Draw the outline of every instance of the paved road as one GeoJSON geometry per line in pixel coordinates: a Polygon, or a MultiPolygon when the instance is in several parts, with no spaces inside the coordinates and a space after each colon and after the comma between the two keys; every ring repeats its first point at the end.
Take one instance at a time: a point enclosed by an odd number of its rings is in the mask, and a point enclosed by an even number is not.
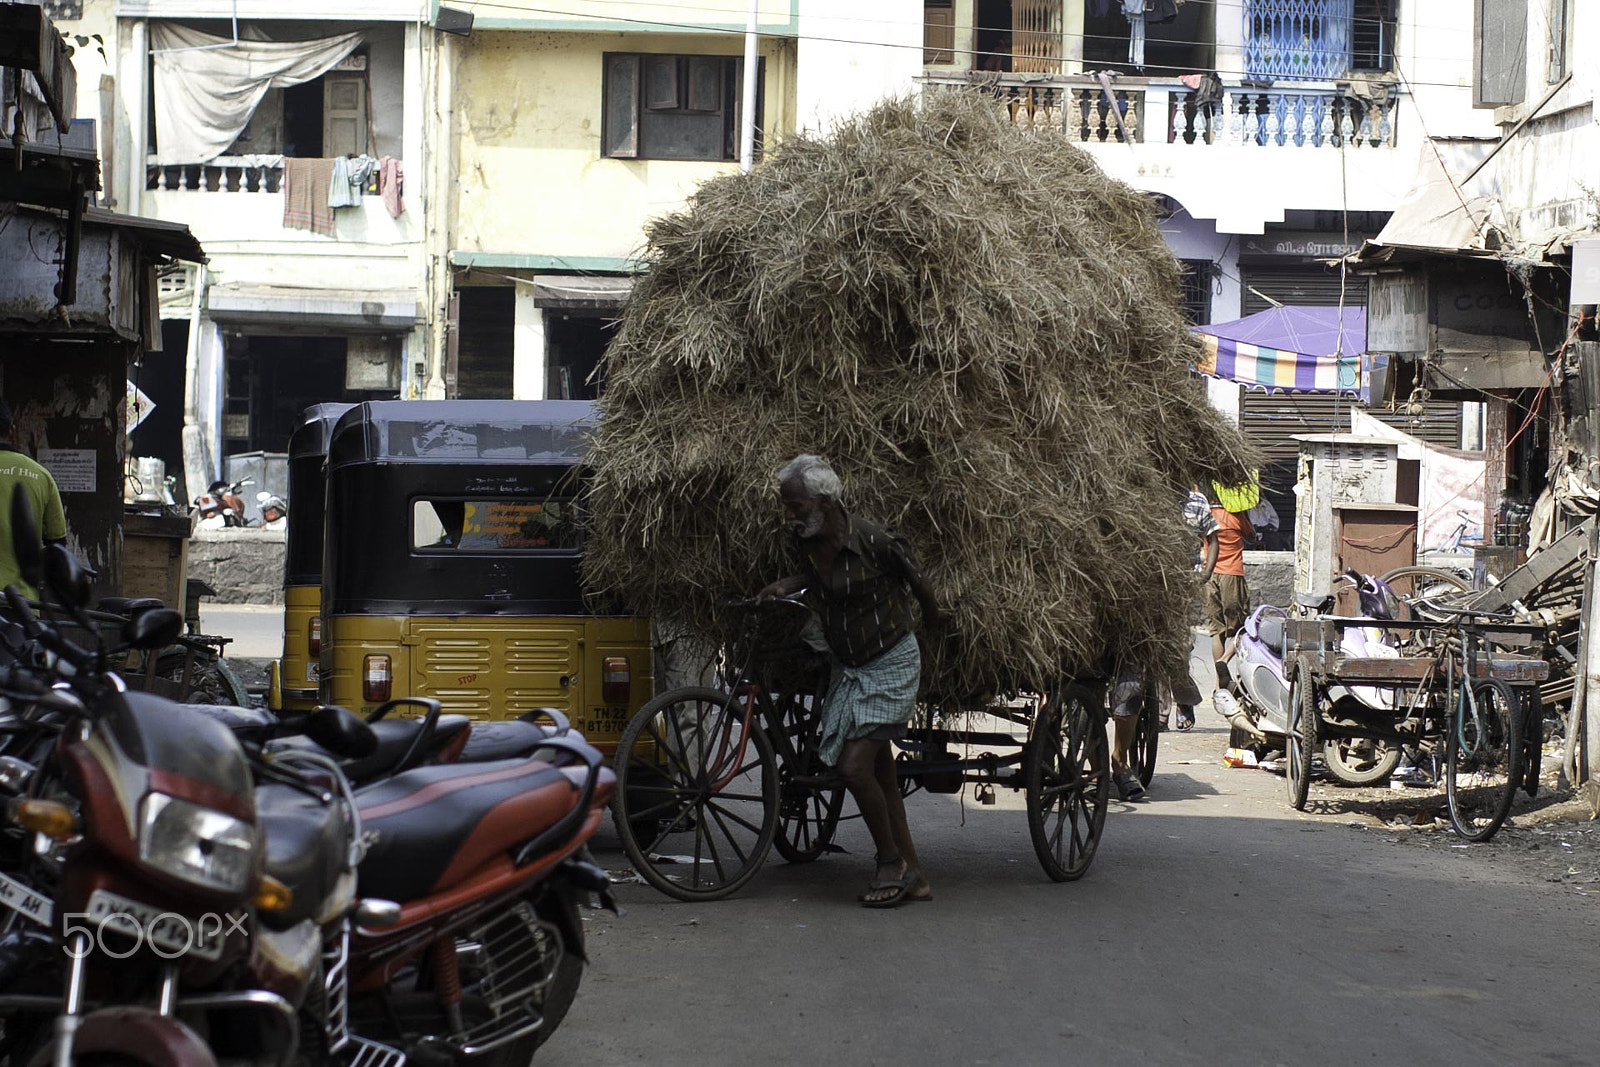
{"type": "Polygon", "coordinates": [[[274,659],[282,654],[283,610],[282,605],[228,605],[203,602],[201,608],[201,623],[203,632],[233,638],[233,642],[228,646],[228,656],[243,659],[274,659]]]}
{"type": "MultiPolygon", "coordinates": [[[[1296,815],[1283,804],[1280,777],[1220,765],[1226,728],[1207,710],[1199,731],[1164,735],[1164,760],[1148,802],[1112,805],[1102,850],[1086,879],[1065,885],[1045,881],[1031,850],[1020,794],[1003,794],[992,808],[923,793],[911,800],[911,818],[938,895],[934,904],[871,912],[853,903],[869,874],[870,843],[856,821],[841,833],[849,852],[798,868],[774,859],[738,897],[704,906],[671,902],[642,884],[621,887],[625,918],[586,912],[592,963],[572,1013],[538,1062],[555,1065],[774,1063],[778,1064],[1337,1063],[1593,1063],[1600,1036],[1592,983],[1600,957],[1600,896],[1518,864],[1517,842],[1453,848],[1453,838],[1353,828],[1339,816],[1296,815]]],[[[609,830],[597,849],[603,864],[625,870],[626,862],[609,830]]]]}

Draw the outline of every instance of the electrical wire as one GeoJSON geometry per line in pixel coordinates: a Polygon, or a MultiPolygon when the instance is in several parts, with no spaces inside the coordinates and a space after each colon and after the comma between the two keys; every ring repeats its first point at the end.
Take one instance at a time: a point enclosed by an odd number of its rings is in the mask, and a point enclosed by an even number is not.
{"type": "MultiPolygon", "coordinates": [[[[722,34],[743,37],[746,31],[740,28],[692,23],[683,23],[619,15],[599,14],[500,2],[496,0],[477,0],[469,7],[494,9],[519,13],[560,16],[634,25],[663,26],[698,34],[722,34]]],[[[769,39],[844,44],[924,52],[928,50],[923,42],[898,42],[764,30],[758,35],[769,39]]],[[[937,49],[957,55],[1017,59],[1040,59],[1023,53],[950,47],[937,49]]],[[[1118,35],[1066,34],[1062,37],[1125,42],[1128,38],[1118,35]]],[[[1213,73],[1242,78],[1264,77],[1260,72],[1215,68],[1213,73]]],[[[1308,46],[1300,50],[1308,54],[1348,55],[1349,50],[1308,46]]],[[[1414,85],[1458,89],[1456,83],[1413,81],[1414,85]]],[[[624,0],[586,0],[590,3],[622,3],[624,0]]],[[[1418,58],[1451,59],[1457,56],[1429,56],[1418,58]]],[[[1065,61],[1065,57],[1049,57],[1054,61],[1065,61]]],[[[1341,79],[1329,78],[1321,81],[1335,81],[1341,79]]]]}

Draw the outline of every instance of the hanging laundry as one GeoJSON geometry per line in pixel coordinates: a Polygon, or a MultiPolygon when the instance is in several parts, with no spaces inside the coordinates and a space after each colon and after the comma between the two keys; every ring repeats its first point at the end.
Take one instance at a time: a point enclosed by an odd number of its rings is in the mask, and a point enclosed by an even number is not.
{"type": "Polygon", "coordinates": [[[282,224],[285,228],[302,229],[333,237],[336,233],[333,211],[329,204],[330,187],[335,161],[330,159],[304,158],[285,158],[284,163],[283,192],[284,208],[282,224]]]}
{"type": "Polygon", "coordinates": [[[1117,3],[1117,0],[1089,0],[1089,12],[1093,17],[1102,18],[1108,16],[1113,10],[1117,3]]]}
{"type": "Polygon", "coordinates": [[[1185,0],[1145,0],[1145,20],[1148,25],[1160,25],[1175,20],[1185,0]]]}
{"type": "Polygon", "coordinates": [[[391,156],[383,156],[378,163],[378,177],[379,193],[391,217],[398,218],[404,211],[403,194],[403,168],[400,161],[391,156]]]}
{"type": "Polygon", "coordinates": [[[1137,68],[1143,70],[1145,63],[1146,20],[1145,12],[1146,0],[1123,0],[1123,14],[1130,24],[1130,44],[1128,62],[1137,68]]]}
{"type": "Polygon", "coordinates": [[[329,205],[334,208],[360,206],[367,184],[377,167],[377,161],[371,157],[363,155],[334,158],[329,193],[329,205]]]}

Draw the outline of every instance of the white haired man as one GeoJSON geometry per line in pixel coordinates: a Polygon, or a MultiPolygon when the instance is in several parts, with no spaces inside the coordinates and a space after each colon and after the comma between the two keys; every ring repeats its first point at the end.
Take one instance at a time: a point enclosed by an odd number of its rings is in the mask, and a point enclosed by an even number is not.
{"type": "Polygon", "coordinates": [[[920,606],[923,623],[943,621],[928,583],[913,562],[903,539],[842,507],[840,479],[825,459],[801,454],[778,471],[779,492],[789,530],[797,540],[804,570],[762,589],[761,597],[788,596],[805,589],[812,593],[833,661],[829,688],[822,704],[821,758],[839,769],[875,843],[877,871],[859,902],[869,907],[892,907],[904,902],[932,900],[932,891],[912,843],[890,742],[903,734],[914,710],[921,665],[913,600],[920,606]]]}

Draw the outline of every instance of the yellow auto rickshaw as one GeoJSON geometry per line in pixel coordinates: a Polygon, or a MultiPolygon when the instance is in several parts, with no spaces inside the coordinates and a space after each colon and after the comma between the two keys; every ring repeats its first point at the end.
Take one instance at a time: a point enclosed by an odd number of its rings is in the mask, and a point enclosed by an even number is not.
{"type": "Polygon", "coordinates": [[[319,660],[321,637],[321,590],[323,563],[325,489],[324,470],[329,437],[336,422],[353,405],[345,403],[324,403],[307,408],[289,442],[289,510],[286,521],[286,541],[284,587],[284,643],[282,657],[271,666],[269,705],[275,711],[310,711],[318,705],[319,660]]]}
{"type": "Polygon", "coordinates": [[[512,719],[540,706],[558,708],[596,745],[609,752],[632,715],[653,693],[651,633],[648,618],[595,610],[580,586],[584,530],[577,499],[584,455],[597,413],[586,401],[375,401],[351,407],[333,426],[327,449],[320,660],[320,700],[366,711],[400,696],[435,698],[445,710],[480,720],[512,719]]]}

